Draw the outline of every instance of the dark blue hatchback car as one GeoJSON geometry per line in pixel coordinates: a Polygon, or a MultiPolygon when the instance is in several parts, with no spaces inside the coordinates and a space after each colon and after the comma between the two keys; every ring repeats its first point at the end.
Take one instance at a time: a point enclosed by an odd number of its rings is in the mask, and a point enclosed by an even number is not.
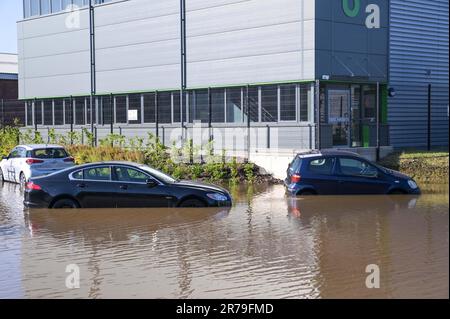
{"type": "Polygon", "coordinates": [[[367,160],[359,155],[351,152],[331,150],[327,151],[303,153],[297,155],[288,167],[285,185],[288,193],[292,195],[340,195],[363,194],[420,194],[420,189],[414,180],[406,175],[383,167],[367,160]]]}

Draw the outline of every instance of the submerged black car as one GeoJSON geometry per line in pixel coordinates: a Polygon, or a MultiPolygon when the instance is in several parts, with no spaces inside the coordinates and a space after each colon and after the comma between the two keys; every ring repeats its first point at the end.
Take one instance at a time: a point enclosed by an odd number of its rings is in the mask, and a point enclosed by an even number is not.
{"type": "Polygon", "coordinates": [[[110,208],[121,207],[125,208],[140,207],[214,207],[231,206],[233,200],[227,190],[217,186],[194,182],[177,180],[157,170],[145,165],[128,162],[101,162],[72,167],[44,177],[31,178],[26,185],[24,205],[30,208],[110,208]]]}
{"type": "Polygon", "coordinates": [[[421,192],[415,181],[410,177],[401,173],[391,170],[369,161],[357,154],[351,152],[330,150],[331,151],[311,152],[298,154],[291,163],[288,168],[285,183],[287,193],[293,195],[346,195],[369,194],[413,194],[417,195],[421,192]]]}

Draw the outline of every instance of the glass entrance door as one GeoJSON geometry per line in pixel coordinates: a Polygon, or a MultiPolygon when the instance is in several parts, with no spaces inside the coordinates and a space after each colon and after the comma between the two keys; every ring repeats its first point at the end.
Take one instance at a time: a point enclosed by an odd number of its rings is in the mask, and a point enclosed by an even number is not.
{"type": "Polygon", "coordinates": [[[332,127],[332,132],[333,146],[350,146],[350,140],[351,116],[350,112],[351,98],[351,94],[349,89],[329,89],[328,92],[328,122],[332,127]]]}

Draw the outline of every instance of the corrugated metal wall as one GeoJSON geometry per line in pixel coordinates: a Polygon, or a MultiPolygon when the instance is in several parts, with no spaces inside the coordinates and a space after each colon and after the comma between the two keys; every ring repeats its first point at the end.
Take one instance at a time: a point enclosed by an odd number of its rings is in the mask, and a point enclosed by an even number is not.
{"type": "Polygon", "coordinates": [[[427,142],[427,84],[432,83],[432,146],[448,145],[449,63],[448,52],[448,42],[449,4],[448,0],[435,0],[431,1],[415,0],[390,0],[390,86],[396,89],[396,96],[389,99],[389,123],[391,127],[390,137],[392,145],[396,147],[410,147],[425,146],[427,142]]]}

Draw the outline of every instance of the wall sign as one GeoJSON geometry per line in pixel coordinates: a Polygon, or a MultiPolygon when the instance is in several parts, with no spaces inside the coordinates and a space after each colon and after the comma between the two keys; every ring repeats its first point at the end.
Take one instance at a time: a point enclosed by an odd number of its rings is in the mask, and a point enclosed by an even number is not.
{"type": "MultiPolygon", "coordinates": [[[[364,12],[368,14],[365,22],[367,29],[380,29],[380,7],[375,4],[368,4],[364,12]]],[[[354,18],[358,16],[361,10],[361,0],[352,0],[352,6],[350,3],[351,0],[342,0],[342,7],[345,15],[351,18],[354,18]]]]}

